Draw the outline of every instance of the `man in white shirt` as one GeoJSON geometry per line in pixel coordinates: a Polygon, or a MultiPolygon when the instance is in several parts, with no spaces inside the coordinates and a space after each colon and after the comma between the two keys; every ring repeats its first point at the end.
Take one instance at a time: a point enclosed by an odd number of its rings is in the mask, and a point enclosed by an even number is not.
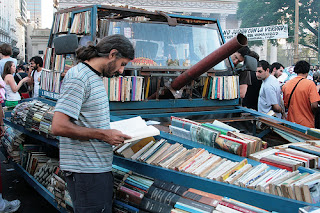
{"type": "Polygon", "coordinates": [[[1,57],[0,64],[0,76],[2,76],[3,71],[5,63],[8,61],[13,61],[16,66],[17,66],[17,59],[10,57],[12,54],[12,49],[10,45],[5,43],[0,46],[0,53],[1,57]]]}
{"type": "Polygon", "coordinates": [[[43,62],[42,58],[38,56],[35,56],[30,59],[30,64],[28,76],[31,80],[29,84],[31,86],[33,86],[33,93],[32,97],[35,98],[39,96],[40,83],[40,79],[43,67],[43,62]]]}
{"type": "Polygon", "coordinates": [[[258,68],[257,66],[256,76],[258,80],[262,80],[262,84],[260,89],[258,101],[258,111],[266,114],[271,110],[273,110],[278,118],[281,118],[284,113],[284,108],[282,107],[281,100],[282,100],[281,96],[281,92],[280,85],[278,81],[274,76],[270,74],[269,69],[270,66],[268,62],[264,60],[262,60],[258,62],[258,68]]]}

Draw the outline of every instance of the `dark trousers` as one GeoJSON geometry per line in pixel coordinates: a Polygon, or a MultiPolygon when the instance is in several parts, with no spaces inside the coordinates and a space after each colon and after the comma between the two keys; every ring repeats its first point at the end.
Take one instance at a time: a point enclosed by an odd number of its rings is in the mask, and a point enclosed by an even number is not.
{"type": "Polygon", "coordinates": [[[100,212],[111,213],[112,211],[113,184],[113,177],[112,172],[102,173],[76,173],[66,172],[66,176],[67,188],[72,200],[75,213],[96,213],[100,212]]]}

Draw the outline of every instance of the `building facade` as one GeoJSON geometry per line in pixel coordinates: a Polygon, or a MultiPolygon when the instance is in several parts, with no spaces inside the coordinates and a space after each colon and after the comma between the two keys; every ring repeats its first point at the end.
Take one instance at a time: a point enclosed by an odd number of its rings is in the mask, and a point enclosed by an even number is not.
{"type": "Polygon", "coordinates": [[[42,8],[41,0],[26,0],[27,4],[27,9],[30,13],[30,21],[34,23],[36,29],[37,28],[41,28],[42,24],[41,26],[41,6],[42,8]]]}
{"type": "Polygon", "coordinates": [[[18,61],[24,62],[26,58],[26,32],[27,20],[27,16],[26,1],[24,0],[15,0],[15,5],[16,25],[16,31],[17,41],[16,48],[18,48],[20,53],[17,56],[18,61]]]}
{"type": "Polygon", "coordinates": [[[18,55],[19,54],[19,50],[16,46],[18,39],[16,35],[16,27],[15,12],[16,0],[15,0],[13,5],[11,0],[1,0],[0,3],[0,43],[7,43],[11,45],[13,47],[14,55],[18,55]]]}
{"type": "Polygon", "coordinates": [[[27,50],[28,48],[27,56],[27,60],[29,60],[34,56],[38,56],[43,57],[47,46],[50,33],[50,29],[39,29],[35,28],[32,24],[29,24],[27,27],[27,33],[28,37],[27,42],[27,50]]]}

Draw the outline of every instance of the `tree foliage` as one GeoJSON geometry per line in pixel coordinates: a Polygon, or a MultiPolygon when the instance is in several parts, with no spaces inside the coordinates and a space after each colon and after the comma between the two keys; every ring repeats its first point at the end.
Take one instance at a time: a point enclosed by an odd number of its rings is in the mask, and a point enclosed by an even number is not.
{"type": "MultiPolygon", "coordinates": [[[[237,16],[242,21],[241,28],[255,27],[282,24],[288,24],[289,32],[289,36],[288,41],[292,42],[294,38],[295,7],[295,0],[241,0],[238,5],[237,16]]],[[[320,0],[299,0],[299,44],[300,44],[313,49],[313,50],[318,51],[318,31],[320,12],[320,0]],[[311,34],[308,36],[306,35],[311,34]]],[[[262,44],[258,42],[253,42],[253,44],[262,44]]],[[[275,43],[276,39],[271,41],[275,43]]]]}

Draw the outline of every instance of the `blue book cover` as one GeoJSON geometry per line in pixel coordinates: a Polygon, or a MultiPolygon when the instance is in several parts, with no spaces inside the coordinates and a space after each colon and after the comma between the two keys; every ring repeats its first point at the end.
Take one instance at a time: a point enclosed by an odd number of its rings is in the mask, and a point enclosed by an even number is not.
{"type": "Polygon", "coordinates": [[[132,206],[117,200],[114,200],[114,205],[124,209],[131,213],[138,213],[139,211],[140,210],[132,206]]]}
{"type": "Polygon", "coordinates": [[[134,186],[143,190],[147,191],[149,187],[143,185],[131,180],[127,179],[124,181],[130,185],[134,186]]]}
{"type": "Polygon", "coordinates": [[[174,206],[174,208],[180,209],[191,213],[204,213],[204,211],[198,210],[197,210],[194,208],[190,206],[188,206],[184,204],[177,202],[174,206]]]}

